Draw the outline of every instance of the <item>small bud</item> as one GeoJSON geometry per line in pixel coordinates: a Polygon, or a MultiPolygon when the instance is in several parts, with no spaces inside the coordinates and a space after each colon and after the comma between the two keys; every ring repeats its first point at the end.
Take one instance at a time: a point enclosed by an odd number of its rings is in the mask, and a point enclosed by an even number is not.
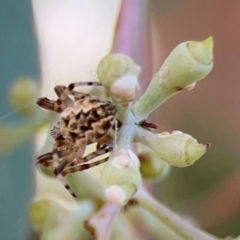
{"type": "Polygon", "coordinates": [[[184,167],[192,165],[196,161],[207,151],[210,145],[208,144],[199,144],[196,139],[189,135],[178,131],[175,131],[169,135],[155,134],[149,132],[143,131],[138,129],[135,140],[145,145],[151,149],[157,154],[159,158],[165,161],[169,164],[173,166],[180,167],[184,167]]]}
{"type": "Polygon", "coordinates": [[[124,150],[120,150],[118,154],[115,158],[114,157],[111,163],[114,167],[119,168],[127,168],[137,166],[139,166],[139,161],[135,154],[131,151],[130,150],[126,151],[124,150]]]}
{"type": "Polygon", "coordinates": [[[35,201],[30,204],[29,211],[29,217],[33,226],[36,231],[44,231],[52,229],[58,227],[64,219],[66,219],[69,215],[70,211],[62,206],[58,203],[54,201],[47,199],[49,200],[43,200],[35,201]]]}
{"type": "Polygon", "coordinates": [[[31,79],[27,78],[21,78],[17,80],[11,85],[8,95],[9,102],[15,111],[22,115],[24,117],[30,119],[28,118],[33,118],[36,113],[37,109],[35,103],[37,98],[39,94],[39,88],[36,83],[36,82],[31,79]]]}
{"type": "Polygon", "coordinates": [[[159,139],[158,152],[162,159],[169,163],[170,165],[179,167],[183,167],[190,166],[206,152],[206,147],[204,144],[200,144],[193,138],[190,135],[181,133],[174,133],[168,137],[162,136],[159,133],[159,139]]]}
{"type": "Polygon", "coordinates": [[[39,233],[41,239],[89,239],[89,235],[84,228],[84,222],[88,216],[94,212],[96,208],[92,202],[88,200],[79,202],[74,204],[71,204],[58,198],[54,201],[47,198],[48,199],[34,201],[34,202],[30,204],[29,213],[29,217],[35,231],[39,233]]]}
{"type": "Polygon", "coordinates": [[[124,191],[120,187],[116,185],[112,185],[105,189],[105,195],[107,200],[111,203],[120,204],[118,205],[123,205],[125,200],[125,195],[124,191]]]}
{"type": "Polygon", "coordinates": [[[196,83],[208,75],[212,69],[213,65],[213,43],[212,36],[201,42],[191,41],[185,42],[178,45],[171,53],[168,57],[163,64],[161,68],[153,77],[151,81],[149,86],[143,96],[137,101],[133,107],[134,115],[140,120],[147,119],[148,115],[164,102],[170,97],[184,89],[189,90],[193,89],[196,83]]]}
{"type": "Polygon", "coordinates": [[[109,89],[114,81],[119,78],[123,76],[138,76],[140,72],[140,67],[136,65],[135,64],[132,60],[132,59],[125,55],[121,54],[110,54],[103,58],[99,63],[97,67],[97,74],[100,81],[107,89],[109,89]]]}
{"type": "Polygon", "coordinates": [[[97,72],[99,80],[116,101],[122,108],[126,108],[130,102],[134,99],[139,89],[139,86],[137,77],[140,72],[140,67],[136,65],[129,57],[122,54],[111,54],[103,58],[98,65],[97,72]]]}
{"type": "Polygon", "coordinates": [[[128,101],[132,101],[135,97],[137,92],[140,88],[138,82],[137,83],[137,78],[138,77],[130,75],[132,76],[126,76],[119,78],[112,84],[110,88],[110,92],[116,97],[118,98],[122,98],[128,101]]]}
{"type": "Polygon", "coordinates": [[[143,179],[156,179],[161,180],[166,177],[169,172],[170,168],[170,165],[166,162],[160,159],[158,155],[153,151],[146,147],[144,147],[142,153],[141,151],[138,155],[140,162],[140,171],[142,175],[143,179]]]}
{"type": "Polygon", "coordinates": [[[141,183],[141,176],[139,170],[139,161],[135,154],[131,150],[127,150],[122,149],[118,153],[113,155],[108,162],[107,162],[102,174],[102,182],[105,189],[105,194],[108,201],[114,203],[123,205],[126,204],[136,191],[141,183]]]}

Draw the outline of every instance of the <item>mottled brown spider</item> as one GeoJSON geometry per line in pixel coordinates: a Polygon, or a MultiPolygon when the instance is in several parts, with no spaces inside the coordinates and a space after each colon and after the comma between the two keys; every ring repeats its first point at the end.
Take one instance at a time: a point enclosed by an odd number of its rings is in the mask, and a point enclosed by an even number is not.
{"type": "Polygon", "coordinates": [[[116,109],[112,102],[98,98],[98,97],[72,90],[78,86],[100,86],[100,82],[79,82],[69,84],[68,87],[62,86],[56,86],[54,89],[58,97],[56,101],[45,98],[39,98],[36,103],[41,107],[48,110],[56,112],[60,114],[60,120],[51,130],[51,135],[55,141],[52,152],[47,153],[42,155],[37,158],[36,163],[46,167],[52,165],[54,176],[60,180],[73,197],[76,197],[76,195],[65,181],[63,177],[67,174],[87,169],[107,161],[109,159],[107,158],[88,163],[89,161],[96,157],[113,150],[111,144],[106,144],[100,145],[96,151],[83,158],[86,146],[92,143],[97,143],[107,135],[109,129],[113,127],[116,120],[116,109]]]}

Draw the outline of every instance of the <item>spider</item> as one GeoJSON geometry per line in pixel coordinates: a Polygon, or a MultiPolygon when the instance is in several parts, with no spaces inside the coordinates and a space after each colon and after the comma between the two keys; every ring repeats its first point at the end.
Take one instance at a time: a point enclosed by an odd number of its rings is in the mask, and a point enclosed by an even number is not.
{"type": "Polygon", "coordinates": [[[58,97],[56,101],[45,98],[39,98],[36,103],[41,107],[48,110],[56,112],[60,114],[60,121],[55,124],[51,130],[51,135],[55,141],[52,152],[45,153],[37,158],[36,163],[46,167],[48,166],[52,166],[54,176],[61,181],[64,186],[75,199],[77,196],[71,189],[64,179],[64,175],[84,170],[100,164],[107,161],[109,157],[89,163],[89,161],[96,157],[111,151],[113,146],[110,144],[105,144],[103,139],[107,136],[108,130],[113,127],[116,120],[116,115],[117,111],[115,106],[110,101],[104,100],[92,95],[82,93],[74,90],[75,87],[80,86],[100,86],[100,82],[78,82],[69,84],[67,87],[63,86],[56,86],[54,90],[58,97]],[[98,144],[99,146],[96,151],[84,157],[83,156],[87,145],[94,143],[99,143],[103,140],[103,144],[98,144]],[[61,162],[58,158],[62,158],[61,162]]]}

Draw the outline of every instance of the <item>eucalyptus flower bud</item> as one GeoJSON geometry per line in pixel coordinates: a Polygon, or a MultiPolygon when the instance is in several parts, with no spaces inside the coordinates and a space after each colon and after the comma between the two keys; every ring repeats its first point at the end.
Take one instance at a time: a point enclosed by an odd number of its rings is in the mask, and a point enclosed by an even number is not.
{"type": "Polygon", "coordinates": [[[39,94],[39,89],[36,83],[36,82],[31,79],[27,78],[21,78],[17,80],[11,85],[8,95],[9,102],[15,111],[22,115],[24,117],[30,119],[28,118],[33,118],[33,117],[36,113],[37,110],[35,102],[39,94]]]}
{"type": "Polygon", "coordinates": [[[100,81],[107,89],[109,89],[114,81],[119,78],[123,76],[138,76],[140,72],[140,67],[136,65],[135,64],[132,59],[125,55],[121,54],[110,54],[103,58],[102,58],[97,67],[97,74],[100,81]]]}
{"type": "Polygon", "coordinates": [[[33,226],[36,231],[44,231],[52,229],[57,227],[60,226],[61,222],[63,219],[67,219],[70,213],[70,210],[69,210],[58,203],[49,199],[45,199],[47,200],[41,200],[35,201],[30,204],[29,211],[29,217],[31,222],[33,226]]]}
{"type": "Polygon", "coordinates": [[[155,153],[155,152],[144,146],[144,148],[142,145],[142,150],[138,155],[140,162],[140,171],[143,178],[144,179],[148,180],[149,179],[156,179],[161,180],[167,176],[168,174],[170,169],[170,165],[165,161],[159,158],[158,154],[155,153]]]}
{"type": "Polygon", "coordinates": [[[133,107],[134,114],[139,120],[143,120],[147,118],[149,114],[153,111],[170,97],[177,93],[181,90],[190,90],[194,87],[196,82],[202,79],[208,75],[212,69],[213,65],[213,43],[212,36],[200,42],[192,41],[185,42],[178,45],[171,53],[165,61],[159,71],[153,77],[149,86],[143,96],[137,101],[133,107]]]}
{"type": "Polygon", "coordinates": [[[84,230],[84,222],[86,218],[96,210],[94,204],[90,201],[84,201],[73,204],[68,203],[59,199],[55,201],[48,199],[38,200],[31,203],[29,210],[29,217],[35,231],[39,232],[41,236],[41,239],[73,239],[89,239],[89,234],[85,228],[84,230]]]}
{"type": "Polygon", "coordinates": [[[150,148],[158,154],[159,158],[165,161],[169,164],[173,166],[180,167],[184,167],[192,165],[195,162],[207,151],[210,145],[208,144],[199,144],[196,139],[189,135],[183,133],[179,131],[175,131],[170,134],[154,134],[150,132],[145,131],[141,131],[139,128],[135,137],[135,140],[144,144],[150,148]]]}
{"type": "Polygon", "coordinates": [[[136,191],[141,183],[141,176],[139,170],[139,161],[135,154],[130,150],[126,150],[122,149],[112,156],[110,160],[107,163],[103,171],[102,176],[102,182],[105,189],[105,195],[108,201],[114,203],[122,205],[126,204],[136,191]]]}
{"type": "Polygon", "coordinates": [[[98,65],[97,70],[98,77],[100,81],[104,86],[110,93],[114,99],[114,100],[118,102],[122,108],[124,108],[129,105],[127,104],[134,99],[139,89],[139,86],[137,77],[140,72],[140,67],[136,65],[129,57],[122,54],[111,54],[103,58],[98,65]]]}

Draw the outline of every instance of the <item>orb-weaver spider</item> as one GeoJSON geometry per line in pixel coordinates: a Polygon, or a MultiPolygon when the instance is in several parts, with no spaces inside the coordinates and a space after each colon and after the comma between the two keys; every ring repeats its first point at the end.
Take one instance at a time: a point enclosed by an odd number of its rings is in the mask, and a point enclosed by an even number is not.
{"type": "Polygon", "coordinates": [[[62,86],[56,86],[54,89],[58,97],[56,101],[45,98],[39,98],[36,103],[41,107],[48,110],[56,112],[60,114],[60,121],[51,129],[51,135],[55,141],[52,152],[49,152],[38,157],[36,161],[39,164],[43,166],[52,166],[55,177],[60,180],[73,197],[77,196],[70,188],[63,177],[67,174],[87,169],[107,161],[108,158],[101,159],[94,162],[88,162],[92,159],[105,153],[110,152],[112,148],[111,144],[103,144],[94,152],[83,158],[86,146],[92,143],[97,143],[107,135],[109,129],[113,127],[116,120],[116,115],[117,111],[115,106],[110,102],[91,95],[72,90],[78,86],[100,86],[100,82],[78,82],[69,84],[68,87],[62,86]],[[58,158],[62,158],[61,162],[58,158]]]}

